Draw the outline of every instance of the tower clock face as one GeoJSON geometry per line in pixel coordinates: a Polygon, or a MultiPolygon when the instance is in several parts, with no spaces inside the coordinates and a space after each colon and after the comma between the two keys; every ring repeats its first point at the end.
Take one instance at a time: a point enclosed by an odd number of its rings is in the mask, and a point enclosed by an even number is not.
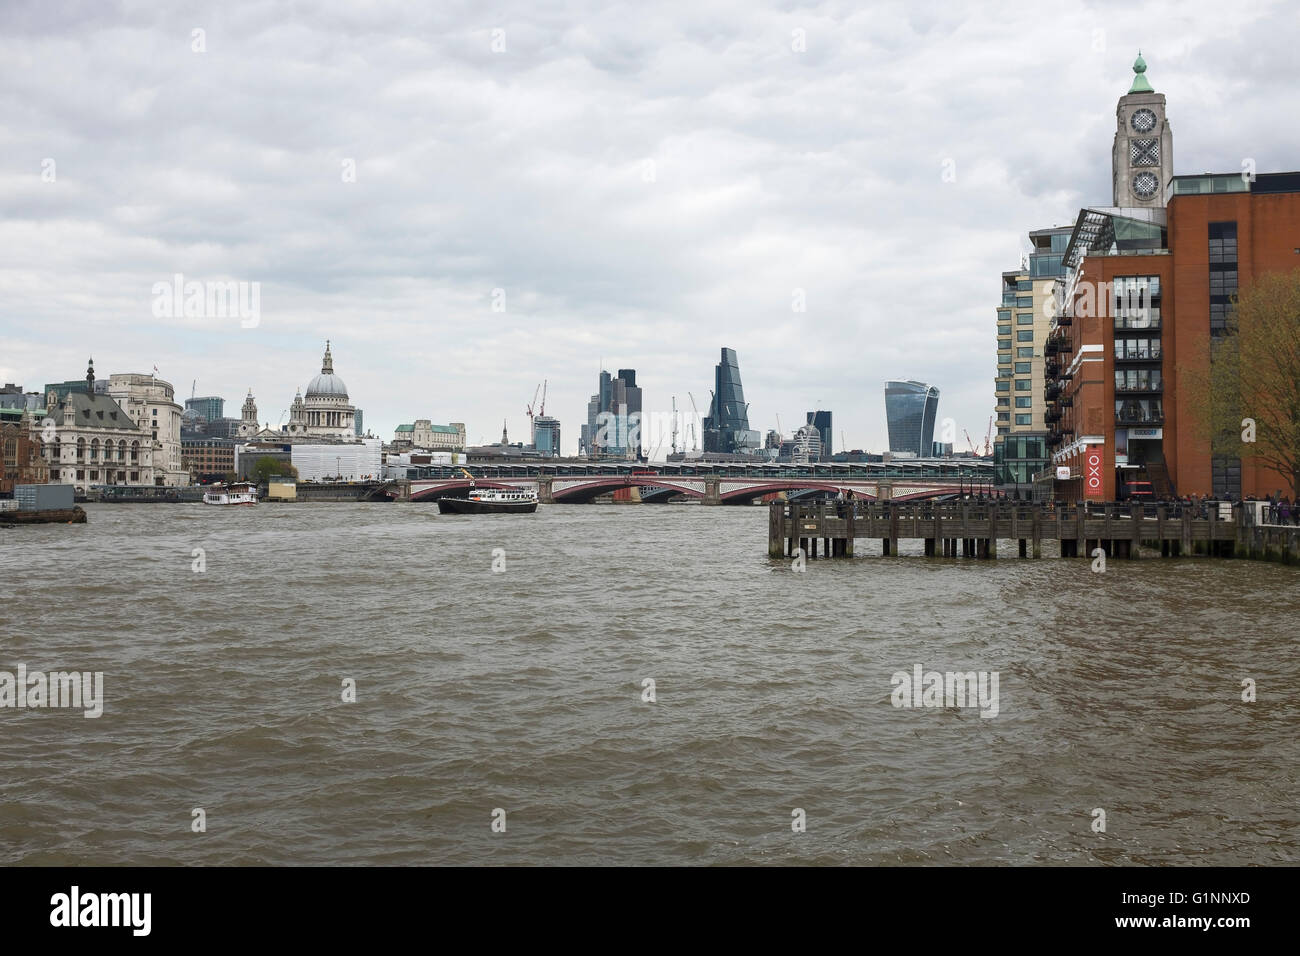
{"type": "Polygon", "coordinates": [[[1134,113],[1131,118],[1131,124],[1133,129],[1140,133],[1145,133],[1150,131],[1155,127],[1157,120],[1155,113],[1151,110],[1146,108],[1141,108],[1134,113]]]}
{"type": "Polygon", "coordinates": [[[1133,179],[1132,186],[1133,191],[1140,199],[1148,199],[1155,195],[1159,184],[1157,177],[1153,173],[1147,172],[1141,172],[1133,179]]]}

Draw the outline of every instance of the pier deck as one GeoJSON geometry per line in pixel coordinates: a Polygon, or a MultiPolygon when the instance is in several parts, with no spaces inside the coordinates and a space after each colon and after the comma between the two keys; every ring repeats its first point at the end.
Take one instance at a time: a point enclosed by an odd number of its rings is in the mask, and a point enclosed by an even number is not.
{"type": "Polygon", "coordinates": [[[1098,547],[1108,557],[1136,559],[1143,544],[1159,550],[1162,556],[1199,553],[1226,557],[1236,553],[1292,560],[1300,553],[1300,529],[1273,529],[1251,523],[1251,510],[1239,506],[1145,504],[1141,503],[1057,505],[988,501],[898,503],[854,500],[810,502],[772,501],[769,506],[769,557],[793,557],[800,548],[807,558],[825,557],[853,557],[855,540],[870,537],[882,541],[882,555],[897,554],[900,539],[922,540],[925,556],[996,558],[999,541],[1016,541],[1019,557],[1042,557],[1042,541],[1057,541],[1061,557],[1091,556],[1098,547]]]}

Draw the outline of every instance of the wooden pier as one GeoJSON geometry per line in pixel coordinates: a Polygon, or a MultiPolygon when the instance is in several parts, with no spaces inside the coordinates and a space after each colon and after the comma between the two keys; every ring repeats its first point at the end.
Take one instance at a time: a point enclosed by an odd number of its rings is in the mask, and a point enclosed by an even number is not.
{"type": "Polygon", "coordinates": [[[1300,529],[1268,529],[1252,524],[1252,511],[1237,504],[1220,508],[1219,504],[1146,504],[1142,503],[1057,505],[999,501],[907,502],[849,500],[806,502],[771,501],[769,508],[769,557],[793,557],[800,548],[805,558],[830,557],[853,557],[857,539],[879,539],[883,556],[896,555],[900,539],[922,540],[924,556],[997,558],[999,541],[1012,541],[1020,558],[1041,558],[1043,540],[1058,542],[1061,557],[1091,557],[1098,547],[1109,558],[1136,559],[1143,544],[1159,552],[1162,557],[1197,554],[1226,557],[1236,555],[1291,561],[1300,557],[1300,529]]]}

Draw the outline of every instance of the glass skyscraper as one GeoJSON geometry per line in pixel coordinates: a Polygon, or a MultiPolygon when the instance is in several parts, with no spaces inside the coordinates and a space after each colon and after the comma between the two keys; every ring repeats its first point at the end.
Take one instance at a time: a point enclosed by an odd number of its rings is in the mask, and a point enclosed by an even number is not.
{"type": "Polygon", "coordinates": [[[920,457],[927,457],[932,453],[934,428],[937,412],[939,389],[916,381],[891,381],[886,383],[885,398],[890,453],[910,454],[920,457]]]}
{"type": "Polygon", "coordinates": [[[590,457],[610,457],[639,459],[642,451],[640,426],[643,410],[642,389],[636,385],[636,372],[632,369],[619,369],[617,379],[602,369],[599,376],[598,392],[592,396],[588,406],[588,422],[581,428],[579,452],[590,457]]]}
{"type": "Polygon", "coordinates": [[[709,412],[703,423],[704,452],[744,454],[760,448],[761,440],[758,432],[750,429],[747,414],[747,405],[744,399],[736,352],[726,347],[721,349],[721,359],[715,369],[715,386],[709,412]]]}

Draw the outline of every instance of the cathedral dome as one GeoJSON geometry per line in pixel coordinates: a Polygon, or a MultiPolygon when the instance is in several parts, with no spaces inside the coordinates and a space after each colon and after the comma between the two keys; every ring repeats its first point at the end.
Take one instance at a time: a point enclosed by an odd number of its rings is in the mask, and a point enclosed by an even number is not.
{"type": "Polygon", "coordinates": [[[310,399],[314,397],[339,398],[346,401],[348,397],[347,387],[341,378],[334,373],[330,348],[328,342],[324,356],[321,373],[314,377],[309,384],[306,391],[306,398],[310,399]]]}

